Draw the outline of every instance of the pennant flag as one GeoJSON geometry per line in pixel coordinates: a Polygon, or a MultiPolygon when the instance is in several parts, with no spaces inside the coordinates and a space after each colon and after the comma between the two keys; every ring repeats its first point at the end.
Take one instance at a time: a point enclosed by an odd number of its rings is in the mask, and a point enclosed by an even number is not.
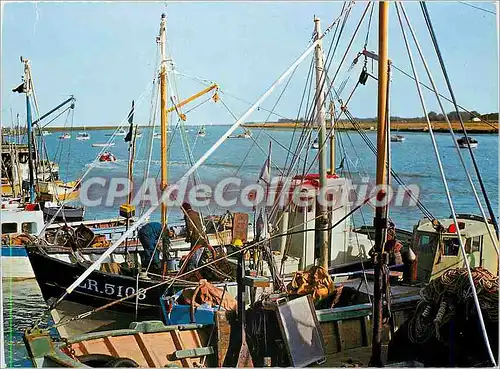
{"type": "Polygon", "coordinates": [[[270,171],[271,159],[271,143],[270,143],[268,156],[260,172],[259,176],[259,180],[261,180],[265,182],[265,183],[269,185],[270,183],[270,179],[271,175],[270,171]]]}
{"type": "Polygon", "coordinates": [[[256,221],[255,222],[255,239],[256,241],[260,241],[269,237],[268,221],[267,217],[267,213],[265,207],[261,207],[259,211],[259,214],[256,221]]]}
{"type": "Polygon", "coordinates": [[[12,90],[13,92],[24,93],[26,92],[26,87],[24,82],[22,83],[17,87],[12,90]]]}
{"type": "Polygon", "coordinates": [[[130,125],[129,131],[125,137],[125,142],[129,142],[132,140],[133,128],[134,109],[134,101],[133,99],[131,110],[128,116],[128,122],[130,125]]]}

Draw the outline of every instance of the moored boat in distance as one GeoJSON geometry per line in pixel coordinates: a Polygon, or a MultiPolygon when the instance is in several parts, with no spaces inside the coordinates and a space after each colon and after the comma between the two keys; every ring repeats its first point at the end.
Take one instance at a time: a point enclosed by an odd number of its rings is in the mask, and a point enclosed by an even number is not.
{"type": "Polygon", "coordinates": [[[43,205],[43,211],[45,220],[50,221],[55,215],[54,222],[64,221],[69,222],[79,221],[83,221],[85,212],[85,208],[82,206],[74,206],[65,204],[61,205],[62,209],[59,210],[60,206],[57,204],[50,202],[45,202],[43,205]]]}
{"type": "Polygon", "coordinates": [[[99,160],[101,162],[114,162],[117,160],[115,156],[110,152],[104,152],[104,153],[100,155],[99,160]]]}
{"type": "Polygon", "coordinates": [[[42,136],[48,136],[53,134],[49,131],[45,130],[42,131],[42,136]]]}
{"type": "Polygon", "coordinates": [[[311,148],[317,150],[315,149],[319,149],[319,142],[317,138],[316,138],[313,143],[311,147],[311,148]]]}
{"type": "Polygon", "coordinates": [[[205,126],[203,126],[198,130],[197,135],[197,136],[204,137],[206,136],[206,133],[205,126]]]}
{"type": "Polygon", "coordinates": [[[474,139],[471,137],[466,137],[464,136],[459,139],[457,139],[458,146],[461,148],[468,148],[469,146],[472,148],[477,148],[478,146],[478,141],[474,139]]]}
{"type": "Polygon", "coordinates": [[[252,137],[252,134],[250,130],[246,129],[245,128],[245,132],[241,134],[236,135],[232,135],[227,138],[241,138],[248,139],[252,137]]]}
{"type": "Polygon", "coordinates": [[[390,142],[403,142],[407,139],[404,136],[400,135],[392,135],[390,140],[392,141],[390,142]]]}
{"type": "Polygon", "coordinates": [[[120,128],[116,133],[115,135],[118,136],[125,136],[127,133],[124,129],[120,128]]]}
{"type": "Polygon", "coordinates": [[[59,139],[69,139],[71,138],[71,134],[67,133],[62,134],[64,135],[59,136],[59,139]]]}
{"type": "Polygon", "coordinates": [[[115,143],[94,143],[90,146],[95,147],[111,147],[115,145],[115,143]]]}
{"type": "Polygon", "coordinates": [[[79,132],[76,138],[78,140],[88,140],[90,139],[90,135],[86,132],[79,132]]]}

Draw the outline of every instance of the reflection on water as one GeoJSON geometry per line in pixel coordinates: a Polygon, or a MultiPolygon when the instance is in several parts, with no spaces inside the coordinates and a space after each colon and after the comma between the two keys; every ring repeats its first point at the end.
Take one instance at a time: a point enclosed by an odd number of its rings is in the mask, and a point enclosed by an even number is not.
{"type": "Polygon", "coordinates": [[[47,311],[47,307],[42,298],[40,290],[35,280],[30,280],[14,282],[4,279],[2,284],[3,290],[3,301],[4,315],[3,319],[5,350],[5,359],[7,367],[32,367],[23,342],[23,333],[25,329],[30,328],[37,319],[41,318],[41,322],[38,327],[45,327],[52,322],[47,311]]]}

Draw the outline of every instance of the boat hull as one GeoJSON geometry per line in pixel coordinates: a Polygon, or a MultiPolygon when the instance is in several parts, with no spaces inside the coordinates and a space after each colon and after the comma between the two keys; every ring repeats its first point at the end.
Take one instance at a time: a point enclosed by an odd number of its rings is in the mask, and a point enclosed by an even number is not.
{"type": "MultiPolygon", "coordinates": [[[[66,220],[67,222],[82,221],[84,217],[85,208],[81,207],[77,208],[69,207],[63,207],[63,208],[56,217],[54,221],[62,221],[66,220]]],[[[50,220],[58,212],[58,208],[53,207],[49,207],[43,209],[44,216],[46,220],[50,220]]]]}
{"type": "MultiPolygon", "coordinates": [[[[138,279],[131,277],[98,271],[93,271],[88,278],[66,297],[66,300],[91,307],[100,307],[110,302],[133,294],[138,290],[143,290],[158,283],[151,280],[138,279]]],[[[86,266],[80,263],[66,262],[50,256],[42,254],[36,247],[28,247],[28,256],[45,301],[49,302],[62,296],[68,287],[86,270],[86,266]],[[55,269],[59,273],[53,273],[55,269]]],[[[159,300],[166,288],[157,287],[146,292],[140,293],[135,297],[112,306],[109,310],[127,313],[135,315],[137,300],[137,308],[139,319],[146,319],[152,317],[158,317],[161,312],[159,300]]]]}
{"type": "MultiPolygon", "coordinates": [[[[469,145],[466,143],[460,143],[458,144],[459,148],[464,148],[464,149],[469,147],[469,145]]],[[[478,143],[470,143],[470,146],[472,148],[476,148],[478,147],[478,143]]]]}
{"type": "MultiPolygon", "coordinates": [[[[2,279],[17,281],[36,278],[25,247],[21,245],[2,245],[1,257],[2,267],[2,279]]],[[[71,262],[72,256],[72,251],[64,247],[49,247],[46,251],[50,256],[64,262],[71,262]]],[[[105,248],[91,248],[81,250],[82,258],[89,262],[97,260],[105,250],[105,248]]],[[[127,251],[125,247],[119,247],[108,261],[120,263],[125,261],[127,251]]],[[[130,254],[139,249],[134,246],[129,246],[128,251],[130,254]]]]}

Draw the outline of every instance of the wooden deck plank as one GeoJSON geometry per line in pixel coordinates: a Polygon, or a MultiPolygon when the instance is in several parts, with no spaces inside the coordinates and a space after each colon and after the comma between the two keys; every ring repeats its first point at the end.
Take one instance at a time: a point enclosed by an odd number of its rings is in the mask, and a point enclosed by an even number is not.
{"type": "MultiPolygon", "coordinates": [[[[184,344],[180,336],[178,331],[175,330],[170,332],[172,338],[174,343],[177,350],[181,350],[185,349],[184,344]]],[[[192,359],[188,358],[179,359],[184,367],[193,367],[193,364],[192,359]]]]}
{"type": "Polygon", "coordinates": [[[135,333],[134,336],[145,359],[149,367],[156,368],[161,367],[159,362],[157,361],[155,356],[150,353],[148,348],[144,340],[144,334],[142,333],[135,333]]]}
{"type": "Polygon", "coordinates": [[[87,346],[85,345],[85,341],[82,341],[78,343],[78,346],[83,355],[88,355],[89,353],[87,346]]]}
{"type": "Polygon", "coordinates": [[[116,357],[120,357],[120,356],[117,351],[109,337],[105,337],[104,340],[104,342],[106,346],[109,350],[111,354],[112,355],[116,357]]]}

